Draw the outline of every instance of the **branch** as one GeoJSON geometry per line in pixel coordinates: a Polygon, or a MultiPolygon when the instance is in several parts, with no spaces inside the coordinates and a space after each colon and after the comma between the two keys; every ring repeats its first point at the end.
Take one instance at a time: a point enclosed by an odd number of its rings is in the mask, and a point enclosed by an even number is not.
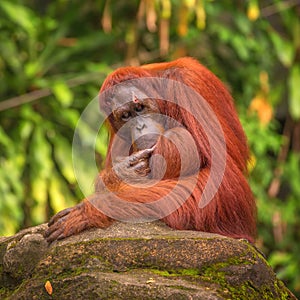
{"type": "Polygon", "coordinates": [[[297,5],[299,5],[299,0],[286,0],[288,1],[280,2],[276,3],[268,6],[261,9],[261,14],[262,16],[267,17],[278,13],[285,10],[293,7],[297,5]]]}
{"type": "MultiPolygon", "coordinates": [[[[37,90],[18,96],[5,100],[0,102],[0,111],[2,111],[22,105],[48,96],[52,94],[52,92],[51,88],[46,88],[38,90],[37,90]]],[[[78,86],[86,83],[90,81],[99,79],[99,75],[106,75],[106,73],[102,72],[96,72],[87,75],[83,75],[70,79],[66,81],[67,86],[71,88],[72,87],[78,86]]]]}

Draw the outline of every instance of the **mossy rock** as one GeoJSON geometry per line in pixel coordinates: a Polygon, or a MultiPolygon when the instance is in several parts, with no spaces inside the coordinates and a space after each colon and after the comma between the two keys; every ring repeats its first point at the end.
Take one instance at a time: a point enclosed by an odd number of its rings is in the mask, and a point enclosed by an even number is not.
{"type": "Polygon", "coordinates": [[[48,245],[43,237],[46,225],[30,228],[20,232],[14,236],[0,239],[0,298],[7,299],[143,299],[281,299],[296,299],[277,277],[260,252],[245,240],[237,240],[213,234],[191,231],[176,231],[159,222],[132,224],[116,223],[107,229],[94,229],[55,243],[48,245]]]}

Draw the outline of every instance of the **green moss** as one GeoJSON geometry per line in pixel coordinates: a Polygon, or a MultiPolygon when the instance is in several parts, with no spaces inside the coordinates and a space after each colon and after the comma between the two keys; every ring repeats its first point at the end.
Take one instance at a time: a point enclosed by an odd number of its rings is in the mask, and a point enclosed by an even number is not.
{"type": "Polygon", "coordinates": [[[199,276],[199,270],[195,269],[182,269],[170,270],[166,270],[150,269],[151,272],[158,275],[165,277],[183,276],[190,276],[194,277],[195,276],[199,276]]]}
{"type": "Polygon", "coordinates": [[[81,267],[79,267],[72,269],[65,269],[59,274],[57,274],[50,278],[51,279],[58,279],[60,280],[68,278],[77,276],[85,272],[86,272],[90,271],[86,268],[79,266],[81,267]]]}
{"type": "Polygon", "coordinates": [[[288,291],[283,282],[277,279],[274,283],[274,287],[275,287],[277,293],[282,295],[282,299],[290,299],[289,296],[289,295],[288,291]]]}
{"type": "Polygon", "coordinates": [[[255,286],[255,284],[248,280],[239,285],[233,286],[229,284],[226,278],[227,274],[224,270],[228,266],[236,265],[245,264],[245,262],[239,258],[233,258],[224,263],[224,262],[211,265],[203,268],[200,276],[201,280],[206,281],[211,283],[213,282],[219,285],[221,287],[217,290],[221,295],[225,297],[229,294],[231,299],[235,300],[236,299],[256,299],[275,299],[279,297],[278,299],[288,299],[289,295],[284,285],[280,281],[276,280],[274,283],[274,290],[270,290],[270,285],[255,286]]]}
{"type": "Polygon", "coordinates": [[[1,287],[0,290],[0,299],[4,299],[8,297],[12,294],[12,291],[10,289],[3,287],[1,287]]]}
{"type": "Polygon", "coordinates": [[[199,275],[199,271],[198,269],[194,269],[190,268],[191,269],[185,269],[179,270],[180,275],[187,276],[197,276],[199,275]]]}
{"type": "Polygon", "coordinates": [[[152,273],[165,277],[173,276],[167,271],[163,271],[154,269],[150,269],[150,273],[151,271],[152,273]]]}
{"type": "Polygon", "coordinates": [[[220,269],[222,269],[228,265],[225,263],[218,263],[216,264],[215,264],[208,266],[201,270],[201,278],[203,281],[212,282],[219,284],[221,286],[226,286],[226,281],[225,277],[226,275],[225,271],[220,271],[220,269]]]}

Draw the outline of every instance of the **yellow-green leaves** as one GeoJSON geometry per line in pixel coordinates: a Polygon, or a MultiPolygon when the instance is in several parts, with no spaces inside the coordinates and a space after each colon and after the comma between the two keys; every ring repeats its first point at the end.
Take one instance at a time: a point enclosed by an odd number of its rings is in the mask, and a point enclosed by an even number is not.
{"type": "Polygon", "coordinates": [[[0,8],[4,11],[2,12],[6,13],[9,18],[15,22],[15,24],[19,26],[30,34],[35,33],[36,31],[35,22],[37,18],[36,17],[31,11],[23,5],[20,5],[12,1],[2,0],[1,2],[1,6],[0,8]]]}
{"type": "Polygon", "coordinates": [[[273,30],[270,36],[274,45],[277,56],[280,61],[285,67],[289,67],[291,66],[295,56],[295,48],[291,40],[288,40],[273,30]]]}
{"type": "Polygon", "coordinates": [[[300,120],[300,64],[297,64],[292,67],[289,78],[288,77],[289,97],[289,107],[290,113],[294,119],[300,120]]]}
{"type": "Polygon", "coordinates": [[[61,103],[63,107],[69,107],[72,103],[74,98],[71,89],[62,81],[59,81],[55,82],[52,88],[54,94],[57,100],[61,103]]]}

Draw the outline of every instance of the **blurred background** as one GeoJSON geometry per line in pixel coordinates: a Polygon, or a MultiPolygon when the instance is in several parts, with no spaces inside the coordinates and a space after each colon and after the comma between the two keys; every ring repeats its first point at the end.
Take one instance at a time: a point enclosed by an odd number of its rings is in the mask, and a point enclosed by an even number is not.
{"type": "MultiPolygon", "coordinates": [[[[189,55],[195,57],[221,78],[235,98],[237,109],[251,146],[250,183],[258,203],[258,235],[257,244],[279,276],[294,293],[300,296],[300,92],[300,0],[279,1],[275,0],[222,1],[202,0],[139,0],[125,1],[96,0],[76,1],[1,0],[0,5],[0,235],[11,235],[23,228],[46,222],[53,213],[79,202],[83,196],[77,184],[72,165],[72,142],[75,126],[84,108],[96,96],[105,77],[114,69],[120,66],[166,61],[189,55]]],[[[100,168],[106,152],[107,134],[103,129],[96,145],[96,158],[100,168]]],[[[88,144],[91,134],[90,129],[88,125],[82,134],[88,144]]],[[[90,179],[95,176],[87,167],[84,175],[90,179]]]]}

